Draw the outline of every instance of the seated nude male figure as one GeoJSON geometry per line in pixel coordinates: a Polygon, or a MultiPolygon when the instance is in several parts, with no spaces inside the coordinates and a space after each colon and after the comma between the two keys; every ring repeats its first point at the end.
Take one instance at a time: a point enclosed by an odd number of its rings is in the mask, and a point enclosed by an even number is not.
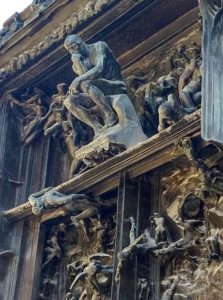
{"type": "Polygon", "coordinates": [[[126,88],[124,82],[122,81],[121,70],[119,65],[108,46],[105,42],[97,42],[93,44],[86,44],[78,35],[71,35],[66,38],[64,44],[65,48],[70,52],[73,65],[73,69],[77,76],[70,85],[69,94],[64,104],[71,113],[77,118],[91,127],[96,135],[100,134],[100,132],[114,125],[118,121],[117,116],[110,103],[108,95],[114,95],[126,93],[126,88]]]}

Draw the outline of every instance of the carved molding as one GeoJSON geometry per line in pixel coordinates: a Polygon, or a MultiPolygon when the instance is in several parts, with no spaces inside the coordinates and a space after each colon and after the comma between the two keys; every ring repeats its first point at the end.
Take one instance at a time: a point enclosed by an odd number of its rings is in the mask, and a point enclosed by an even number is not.
{"type": "MultiPolygon", "coordinates": [[[[68,181],[63,183],[55,188],[55,190],[63,193],[72,192],[78,193],[81,192],[91,192],[95,194],[99,194],[118,186],[119,180],[119,175],[121,171],[126,170],[129,174],[130,178],[136,177],[165,163],[173,160],[178,156],[184,155],[183,154],[182,150],[173,155],[171,154],[175,146],[176,141],[183,137],[190,135],[198,135],[200,132],[200,111],[197,111],[193,114],[188,116],[172,126],[142,143],[116,156],[88,171],[75,177],[68,181]]],[[[32,215],[31,205],[27,203],[2,213],[8,220],[13,222],[32,215]]],[[[43,220],[47,220],[47,213],[43,218],[43,220]]]]}

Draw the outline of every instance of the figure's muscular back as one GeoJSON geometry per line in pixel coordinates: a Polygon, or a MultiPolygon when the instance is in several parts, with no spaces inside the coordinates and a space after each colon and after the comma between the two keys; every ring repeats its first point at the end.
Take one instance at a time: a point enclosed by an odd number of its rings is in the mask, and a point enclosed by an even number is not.
{"type": "Polygon", "coordinates": [[[95,79],[119,80],[122,80],[121,69],[116,59],[112,53],[108,46],[105,42],[97,42],[88,46],[88,53],[84,54],[76,53],[72,55],[73,69],[76,74],[80,76],[86,73],[91,70],[95,67],[95,74],[97,71],[97,75],[95,79]]]}
{"type": "Polygon", "coordinates": [[[92,54],[90,60],[90,62],[91,62],[95,65],[100,62],[101,66],[101,73],[100,78],[106,79],[109,80],[122,80],[121,71],[120,65],[118,63],[116,59],[108,46],[105,42],[100,41],[90,45],[92,54]],[[93,60],[92,62],[91,60],[92,58],[93,60]]]}

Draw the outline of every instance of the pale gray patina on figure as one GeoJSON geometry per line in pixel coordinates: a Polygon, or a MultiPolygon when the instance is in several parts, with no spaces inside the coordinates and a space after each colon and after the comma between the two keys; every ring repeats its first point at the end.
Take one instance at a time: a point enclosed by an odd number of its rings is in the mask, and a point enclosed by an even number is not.
{"type": "Polygon", "coordinates": [[[71,59],[73,64],[73,70],[77,76],[70,85],[69,94],[64,103],[69,112],[75,117],[92,128],[94,132],[94,140],[100,136],[113,143],[125,145],[127,148],[140,142],[147,138],[143,133],[135,110],[130,100],[127,95],[126,87],[121,74],[121,69],[117,61],[112,52],[106,43],[101,41],[91,44],[86,44],[78,35],[71,35],[66,38],[64,45],[71,55],[71,59]],[[131,140],[130,137],[130,130],[131,132],[131,140]]]}
{"type": "Polygon", "coordinates": [[[48,187],[38,192],[31,194],[28,199],[30,204],[31,204],[33,213],[37,215],[38,215],[49,209],[54,209],[63,206],[64,210],[68,212],[74,211],[74,208],[78,206],[78,209],[82,208],[86,206],[86,200],[87,202],[87,206],[89,203],[89,199],[86,195],[82,194],[75,194],[65,195],[53,189],[51,188],[53,187],[48,187]]]}
{"type": "Polygon", "coordinates": [[[87,45],[78,35],[71,35],[66,38],[64,45],[71,55],[71,59],[73,64],[73,70],[78,76],[75,78],[70,86],[70,92],[69,101],[76,101],[76,105],[73,107],[72,112],[76,117],[94,129],[95,134],[97,134],[101,131],[103,127],[107,128],[113,126],[117,121],[117,116],[105,95],[108,95],[126,93],[126,89],[123,80],[122,82],[121,70],[119,65],[106,43],[101,41],[93,44],[87,45]],[[79,94],[80,92],[88,96],[96,106],[95,109],[103,120],[104,127],[94,115],[92,115],[91,109],[85,109],[92,104],[89,104],[86,98],[82,103],[76,99],[74,100],[75,95],[79,94]],[[87,106],[84,109],[84,104],[87,106]]]}
{"type": "Polygon", "coordinates": [[[39,215],[49,210],[60,208],[61,209],[60,216],[72,215],[72,222],[76,223],[77,221],[93,217],[101,214],[101,210],[104,208],[109,209],[113,207],[116,203],[116,199],[107,203],[102,200],[98,197],[94,198],[90,198],[86,195],[82,194],[77,194],[73,193],[73,194],[66,195],[58,191],[51,187],[48,187],[38,192],[31,194],[28,199],[32,207],[32,210],[35,215],[39,215]]]}

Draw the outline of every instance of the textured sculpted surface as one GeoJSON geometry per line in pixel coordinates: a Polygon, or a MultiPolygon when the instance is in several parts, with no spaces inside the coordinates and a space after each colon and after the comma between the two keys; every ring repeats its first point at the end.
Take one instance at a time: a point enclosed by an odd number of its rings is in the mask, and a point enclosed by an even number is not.
{"type": "MultiPolygon", "coordinates": [[[[75,211],[73,211],[73,216],[69,219],[64,220],[61,224],[59,218],[56,225],[49,229],[46,242],[44,259],[42,267],[42,277],[40,295],[40,299],[57,299],[56,294],[61,299],[110,299],[110,293],[113,270],[112,262],[112,258],[114,243],[114,230],[115,224],[111,212],[107,211],[106,216],[100,213],[100,219],[94,215],[88,217],[84,220],[75,215],[75,211]],[[61,288],[58,289],[59,282],[61,288]]],[[[114,203],[110,198],[105,201],[110,201],[114,203]]]]}
{"type": "Polygon", "coordinates": [[[133,93],[137,106],[140,106],[138,110],[140,115],[140,119],[144,131],[149,137],[175,123],[185,116],[194,112],[201,102],[201,74],[200,70],[201,62],[201,52],[200,48],[196,43],[192,43],[192,45],[186,45],[180,43],[172,49],[163,60],[165,72],[169,71],[170,72],[165,74],[163,70],[160,72],[156,62],[154,67],[161,75],[158,79],[156,75],[156,80],[152,79],[155,75],[148,73],[143,77],[139,77],[134,75],[127,78],[127,84],[132,95],[133,93]]]}
{"type": "Polygon", "coordinates": [[[73,69],[77,76],[70,85],[69,93],[64,103],[67,109],[73,116],[93,129],[94,135],[94,141],[86,149],[82,149],[77,152],[83,151],[82,158],[85,162],[89,161],[89,155],[94,164],[94,156],[97,151],[96,156],[100,156],[100,152],[103,152],[103,148],[98,149],[98,144],[101,145],[100,141],[107,140],[109,145],[111,142],[114,146],[119,144],[123,147],[128,148],[146,139],[146,137],[143,133],[136,113],[126,93],[125,85],[122,79],[120,67],[108,46],[105,42],[99,42],[92,44],[86,44],[78,35],[71,35],[66,38],[64,45],[71,55],[71,59],[73,63],[73,69]]]}
{"type": "MultiPolygon", "coordinates": [[[[178,147],[184,152],[186,157],[180,167],[176,167],[169,170],[161,179],[162,187],[162,204],[163,218],[156,213],[150,218],[151,226],[137,237],[136,232],[137,225],[133,217],[130,217],[131,225],[129,237],[130,245],[123,249],[118,255],[118,262],[116,270],[116,281],[124,280],[129,266],[134,264],[133,262],[136,256],[138,262],[145,262],[150,257],[155,260],[157,267],[160,263],[160,275],[161,287],[155,284],[155,290],[161,288],[160,293],[160,299],[203,299],[206,297],[209,299],[220,299],[222,291],[221,281],[222,277],[222,231],[223,233],[222,222],[222,168],[223,156],[222,152],[213,145],[209,145],[206,150],[200,151],[200,146],[197,141],[187,138],[179,143],[178,147]],[[210,150],[213,153],[212,157],[206,158],[210,150]]],[[[138,272],[145,272],[142,266],[138,266],[138,272]]],[[[150,287],[151,292],[152,283],[145,282],[145,286],[150,287]]]]}
{"type": "MultiPolygon", "coordinates": [[[[59,27],[53,30],[52,34],[49,34],[39,43],[18,56],[11,58],[10,63],[0,69],[0,84],[10,78],[18,72],[25,68],[27,64],[31,63],[36,60],[42,55],[51,47],[57,43],[61,41],[69,34],[77,30],[79,26],[83,25],[86,22],[95,17],[115,2],[115,0],[99,0],[87,3],[85,7],[82,8],[78,11],[72,13],[66,22],[61,23],[59,27]]],[[[33,8],[34,6],[34,14],[38,17],[39,13],[49,5],[53,1],[34,1],[33,8]],[[38,4],[34,3],[38,2],[38,4]]],[[[2,35],[3,35],[2,42],[5,34],[7,36],[8,29],[3,28],[2,35]]],[[[1,38],[1,32],[0,35],[1,38]]]]}
{"type": "MultiPolygon", "coordinates": [[[[125,85],[119,64],[107,44],[99,41],[87,44],[78,35],[70,35],[86,22],[93,18],[115,1],[99,0],[87,3],[84,8],[72,13],[71,17],[36,46],[16,58],[11,59],[6,78],[22,69],[56,44],[65,40],[65,46],[71,55],[71,61],[74,73],[72,77],[52,72],[46,78],[37,79],[26,86],[8,91],[2,97],[0,114],[7,109],[11,118],[11,131],[6,131],[6,139],[18,138],[13,157],[9,155],[9,164],[4,163],[6,171],[0,178],[17,197],[15,203],[28,198],[29,202],[13,208],[7,203],[3,218],[10,222],[9,231],[15,224],[15,240],[20,239],[21,247],[15,249],[4,244],[0,251],[1,279],[8,277],[15,273],[19,281],[16,285],[21,286],[29,280],[24,290],[18,290],[20,299],[31,299],[37,290],[36,298],[49,300],[110,300],[189,299],[193,300],[220,299],[222,294],[223,208],[223,164],[222,145],[204,142],[200,137],[200,112],[192,114],[201,104],[201,55],[198,32],[186,35],[179,41],[174,40],[161,48],[157,57],[153,51],[135,63],[136,73],[128,78],[125,85]],[[22,156],[22,162],[18,158],[16,173],[9,166],[15,160],[14,156],[22,156]],[[147,58],[148,62],[147,68],[141,65],[147,58]],[[21,277],[13,269],[21,269],[21,277]],[[46,86],[52,78],[51,89],[46,86]],[[36,284],[32,289],[27,287],[36,284]],[[152,137],[140,145],[148,137],[152,137]]],[[[33,13],[40,14],[53,1],[33,1],[33,13]]],[[[124,65],[123,74],[131,75],[132,66],[124,65]]],[[[3,151],[11,153],[14,143],[4,149],[0,147],[0,157],[3,151]]],[[[147,1],[137,1],[134,11],[143,7],[147,1]]],[[[148,45],[146,41],[133,49],[134,53],[148,45]]],[[[113,46],[105,28],[105,40],[113,46]]],[[[5,119],[0,117],[1,124],[5,127],[5,119]]],[[[166,1],[157,1],[158,7],[166,1]]],[[[113,48],[118,53],[119,44],[113,48]]]]}

